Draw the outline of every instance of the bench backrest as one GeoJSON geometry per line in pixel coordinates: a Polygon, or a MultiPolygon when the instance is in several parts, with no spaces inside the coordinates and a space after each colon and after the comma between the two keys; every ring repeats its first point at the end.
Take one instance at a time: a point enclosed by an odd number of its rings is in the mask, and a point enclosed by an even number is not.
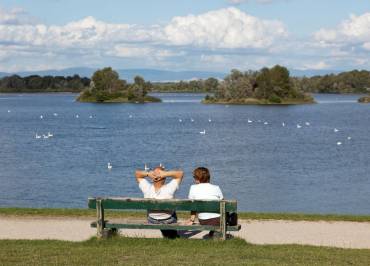
{"type": "MultiPolygon", "coordinates": [[[[162,200],[151,199],[135,198],[110,197],[108,198],[96,198],[90,197],[88,200],[88,207],[92,209],[96,209],[97,200],[100,200],[102,205],[103,209],[107,209],[136,210],[167,210],[186,211],[207,212],[211,212],[220,213],[220,201],[198,200],[184,200],[180,199],[162,200]]],[[[237,212],[237,200],[224,200],[225,204],[225,212],[237,212]]]]}

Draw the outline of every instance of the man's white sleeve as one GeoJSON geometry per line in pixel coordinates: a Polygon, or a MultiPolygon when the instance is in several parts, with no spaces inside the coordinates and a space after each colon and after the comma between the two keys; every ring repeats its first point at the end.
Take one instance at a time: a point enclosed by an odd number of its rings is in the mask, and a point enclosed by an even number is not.
{"type": "Polygon", "coordinates": [[[150,186],[149,182],[145,179],[141,179],[139,183],[139,187],[143,193],[144,194],[149,190],[150,186]]]}
{"type": "Polygon", "coordinates": [[[188,198],[189,199],[194,199],[193,190],[193,186],[191,186],[189,191],[188,198]]]}

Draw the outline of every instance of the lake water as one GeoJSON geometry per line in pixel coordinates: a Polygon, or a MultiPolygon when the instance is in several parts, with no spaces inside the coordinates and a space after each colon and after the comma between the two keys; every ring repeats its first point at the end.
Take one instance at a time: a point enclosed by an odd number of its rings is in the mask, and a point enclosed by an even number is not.
{"type": "Polygon", "coordinates": [[[246,106],[204,105],[199,102],[204,95],[190,94],[159,94],[164,103],[148,104],[92,104],[75,102],[73,94],[0,94],[0,206],[39,207],[73,207],[86,208],[87,196],[119,196],[142,197],[134,177],[135,169],[144,167],[145,163],[152,168],[162,162],[167,168],[182,168],[185,172],[185,178],[176,196],[184,199],[193,181],[191,172],[197,165],[210,168],[213,183],[220,185],[226,198],[238,200],[239,210],[262,212],[289,212],[370,214],[370,106],[356,103],[358,95],[315,95],[319,104],[296,106],[246,106]],[[35,134],[43,135],[50,132],[55,136],[48,139],[36,139],[35,134]],[[113,169],[108,171],[107,162],[112,162],[113,169]],[[206,135],[200,134],[205,129],[206,135]]]}

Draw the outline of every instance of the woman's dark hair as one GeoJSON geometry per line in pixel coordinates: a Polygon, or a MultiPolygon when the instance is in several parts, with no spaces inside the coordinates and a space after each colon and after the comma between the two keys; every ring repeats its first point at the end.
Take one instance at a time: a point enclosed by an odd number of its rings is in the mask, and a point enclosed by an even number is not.
{"type": "Polygon", "coordinates": [[[204,167],[198,167],[193,171],[193,175],[194,179],[195,179],[201,183],[209,183],[210,181],[210,173],[208,169],[204,167]]]}

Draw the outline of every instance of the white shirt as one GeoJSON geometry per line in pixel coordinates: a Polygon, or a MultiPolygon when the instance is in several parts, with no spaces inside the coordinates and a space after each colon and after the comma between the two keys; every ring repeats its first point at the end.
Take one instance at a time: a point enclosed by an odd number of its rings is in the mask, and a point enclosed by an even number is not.
{"type": "MultiPolygon", "coordinates": [[[[179,182],[177,180],[173,179],[167,184],[163,185],[160,189],[156,191],[154,185],[149,182],[145,179],[142,179],[139,183],[139,187],[143,193],[144,197],[144,198],[163,199],[173,199],[175,193],[179,186],[179,182]]],[[[161,220],[167,219],[171,217],[172,216],[168,213],[164,213],[152,212],[154,213],[149,212],[149,216],[154,219],[161,220]]]]}
{"type": "MultiPolygon", "coordinates": [[[[198,184],[192,185],[190,189],[188,198],[194,200],[221,200],[223,199],[223,195],[221,190],[219,186],[208,183],[202,183],[198,184]]],[[[220,217],[220,214],[216,213],[199,213],[198,215],[198,219],[204,220],[213,218],[220,217]]]]}

